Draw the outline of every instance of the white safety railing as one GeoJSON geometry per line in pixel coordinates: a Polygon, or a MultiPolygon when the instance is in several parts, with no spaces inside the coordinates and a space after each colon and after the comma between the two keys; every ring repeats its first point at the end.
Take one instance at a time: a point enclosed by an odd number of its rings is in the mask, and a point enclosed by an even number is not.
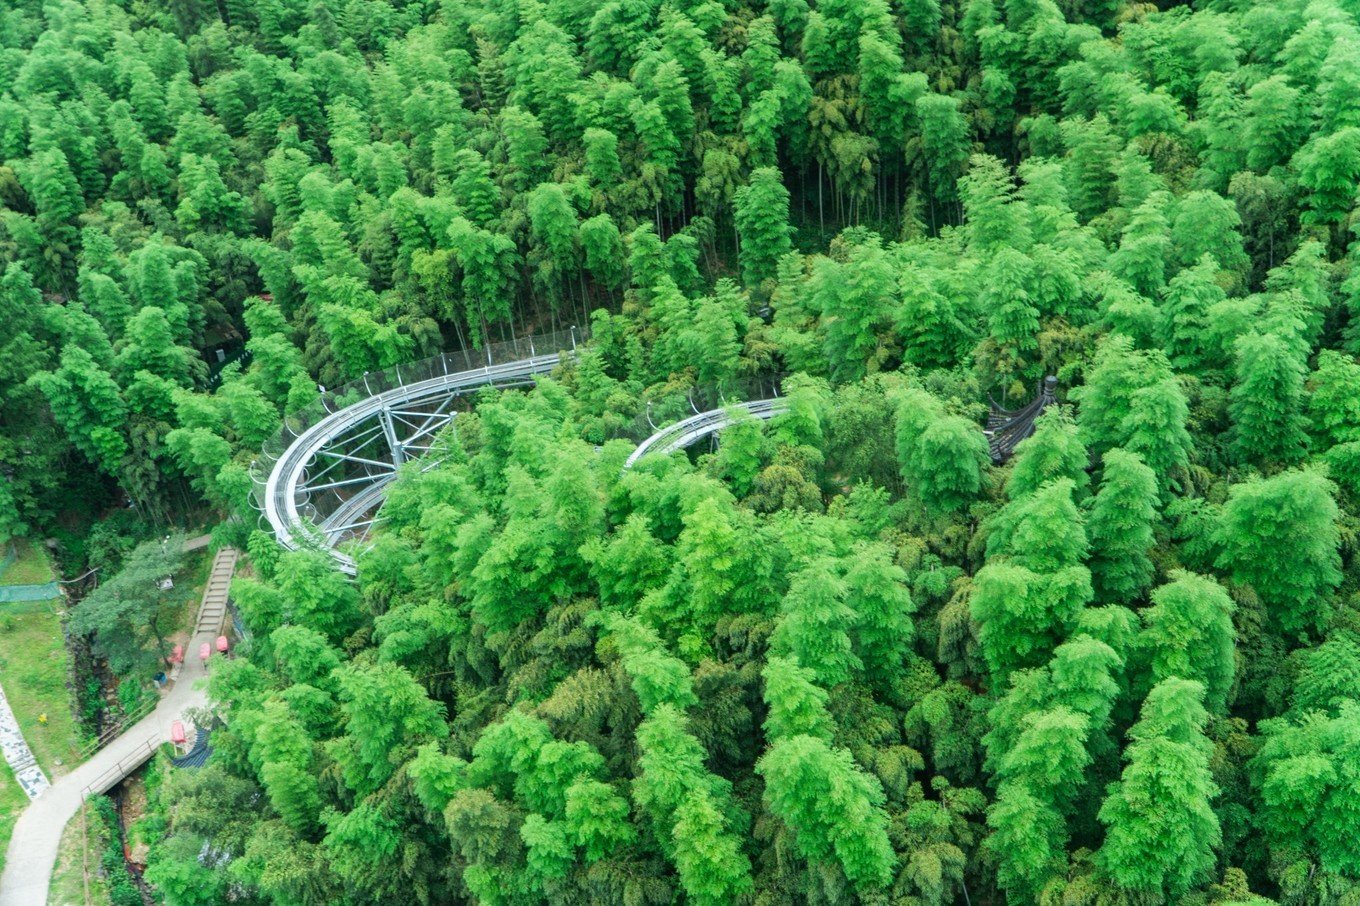
{"type": "Polygon", "coordinates": [[[644,440],[625,461],[624,472],[632,468],[640,459],[650,454],[667,455],[688,447],[699,440],[717,433],[746,417],[768,420],[787,411],[787,403],[782,397],[741,403],[735,403],[723,408],[702,412],[661,429],[644,440]]]}
{"type": "Polygon", "coordinates": [[[287,418],[278,433],[266,443],[252,468],[257,506],[282,545],[290,549],[313,547],[328,550],[343,572],[355,574],[354,560],[335,546],[346,537],[365,537],[375,521],[371,515],[385,498],[386,489],[405,461],[430,454],[436,434],[453,419],[452,405],[461,396],[485,386],[504,387],[524,386],[558,365],[563,355],[573,355],[581,333],[576,328],[489,345],[479,350],[463,350],[369,374],[334,391],[325,392],[313,404],[287,418]]]}
{"type": "MultiPolygon", "coordinates": [[[[327,551],[342,571],[355,575],[355,560],[336,546],[347,539],[367,539],[389,488],[405,461],[420,458],[424,469],[438,465],[434,436],[454,419],[453,404],[458,398],[483,387],[507,388],[527,385],[574,354],[581,335],[573,329],[521,339],[475,351],[464,350],[370,374],[335,391],[324,393],[313,405],[289,417],[253,465],[256,504],[281,544],[288,549],[311,548],[327,551]]],[[[687,406],[696,413],[659,430],[642,441],[624,465],[626,470],[647,454],[668,455],[722,430],[743,416],[766,420],[786,411],[786,402],[778,396],[778,376],[751,378],[740,384],[691,390],[687,406]],[[694,395],[711,405],[732,393],[773,394],[768,397],[700,412],[694,395]]]]}

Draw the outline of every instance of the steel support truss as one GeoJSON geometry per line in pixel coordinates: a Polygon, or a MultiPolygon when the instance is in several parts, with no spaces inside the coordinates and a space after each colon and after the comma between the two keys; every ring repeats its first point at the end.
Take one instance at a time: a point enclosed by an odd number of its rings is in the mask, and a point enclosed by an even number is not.
{"type": "Polygon", "coordinates": [[[408,462],[419,460],[422,471],[439,463],[438,433],[453,422],[457,400],[483,387],[511,388],[531,385],[536,375],[548,372],[560,362],[557,351],[522,359],[453,372],[374,393],[353,404],[332,410],[328,405],[325,416],[297,435],[273,463],[267,477],[261,480],[261,511],[281,544],[290,549],[313,547],[328,550],[343,572],[355,574],[353,557],[337,548],[342,542],[366,542],[378,520],[377,512],[393,479],[408,462]]]}
{"type": "MultiPolygon", "coordinates": [[[[355,560],[339,546],[348,542],[366,543],[380,519],[379,511],[389,487],[403,468],[433,469],[441,460],[437,436],[455,421],[457,400],[483,387],[508,388],[526,386],[559,363],[557,352],[452,373],[374,393],[344,408],[326,409],[326,416],[298,434],[274,462],[261,490],[262,511],[280,543],[288,549],[311,547],[327,550],[344,573],[356,573],[355,560]]],[[[660,429],[637,447],[624,466],[626,471],[647,454],[668,455],[723,430],[742,418],[770,419],[787,410],[785,399],[774,397],[701,412],[683,420],[660,429]]]]}

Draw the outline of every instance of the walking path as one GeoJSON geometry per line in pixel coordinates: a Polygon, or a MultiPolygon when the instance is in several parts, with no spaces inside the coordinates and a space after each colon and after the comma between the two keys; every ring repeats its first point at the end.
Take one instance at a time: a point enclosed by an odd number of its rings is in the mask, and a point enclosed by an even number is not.
{"type": "Polygon", "coordinates": [[[0,688],[0,751],[13,771],[21,787],[30,799],[37,798],[49,785],[49,781],[36,761],[24,737],[2,688],[0,688]]]}
{"type": "Polygon", "coordinates": [[[215,637],[221,635],[225,620],[230,585],[238,555],[237,551],[231,548],[223,548],[216,556],[201,602],[196,625],[195,635],[206,634],[215,637]]]}
{"type": "Polygon", "coordinates": [[[158,746],[168,740],[172,720],[182,718],[187,710],[207,705],[205,664],[196,656],[200,644],[212,644],[221,632],[226,609],[214,612],[209,607],[220,598],[225,604],[225,590],[237,560],[237,552],[227,547],[217,553],[201,605],[195,631],[174,684],[161,699],[156,709],[66,776],[59,777],[27,807],[16,824],[0,880],[0,906],[40,906],[47,902],[49,885],[64,827],[79,809],[86,796],[107,791],[153,756],[158,746]]]}
{"type": "MultiPolygon", "coordinates": [[[[39,796],[50,784],[27,743],[4,693],[0,686],[0,753],[13,771],[21,787],[30,800],[39,796]]],[[[227,548],[230,553],[231,564],[224,577],[216,582],[210,581],[200,608],[198,632],[212,627],[205,624],[205,613],[209,623],[216,626],[218,635],[225,618],[226,598],[237,553],[227,548]]],[[[29,600],[31,597],[13,596],[15,589],[44,589],[43,593],[33,600],[45,600],[60,595],[57,582],[41,586],[14,586],[0,587],[0,593],[9,592],[11,596],[0,600],[29,600]]],[[[211,535],[205,534],[184,541],[183,550],[188,553],[206,548],[211,542],[211,535]]]]}

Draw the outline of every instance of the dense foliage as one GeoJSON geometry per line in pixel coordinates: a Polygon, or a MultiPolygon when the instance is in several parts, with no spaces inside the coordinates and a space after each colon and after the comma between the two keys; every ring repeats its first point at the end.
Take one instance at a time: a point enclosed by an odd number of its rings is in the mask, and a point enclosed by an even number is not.
{"type": "MultiPolygon", "coordinates": [[[[1360,899],[1360,571],[1354,559],[1360,489],[1360,279],[1349,243],[1360,164],[1360,6],[1351,0],[1161,2],[1046,0],[13,0],[0,9],[0,535],[39,531],[128,500],[150,521],[180,515],[200,501],[249,517],[250,461],[285,416],[341,382],[450,348],[588,322],[592,343],[530,393],[485,394],[443,439],[444,465],[402,473],[353,583],[315,552],[283,553],[259,531],[247,540],[255,574],[233,588],[252,639],[210,679],[221,727],[209,767],[164,782],[165,829],[146,874],[169,903],[745,903],[1346,904],[1360,899]],[[785,373],[786,414],[729,428],[715,453],[622,466],[649,401],[656,420],[681,414],[684,390],[785,373]],[[1013,409],[1050,373],[1065,389],[1009,463],[993,466],[982,429],[988,396],[1013,409]]],[[[73,617],[110,662],[138,665],[161,633],[158,601],[112,587],[73,617]]],[[[133,555],[129,581],[163,568],[150,549],[133,555]]]]}

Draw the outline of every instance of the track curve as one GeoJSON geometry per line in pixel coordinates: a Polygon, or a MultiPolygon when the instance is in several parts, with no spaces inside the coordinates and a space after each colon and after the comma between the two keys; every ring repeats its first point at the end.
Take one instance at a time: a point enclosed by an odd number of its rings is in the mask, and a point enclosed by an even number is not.
{"type": "Polygon", "coordinates": [[[276,455],[262,454],[268,475],[256,481],[256,497],[259,509],[281,545],[287,549],[324,548],[344,573],[355,575],[354,558],[335,548],[341,540],[373,522],[364,517],[380,506],[402,463],[429,453],[436,433],[455,417],[449,407],[458,398],[486,387],[506,388],[530,385],[536,376],[548,373],[575,350],[575,331],[525,339],[480,352],[489,364],[452,371],[449,366],[470,363],[469,352],[446,355],[376,375],[324,396],[310,417],[302,416],[303,428],[285,427],[272,444],[280,450],[276,455]],[[501,354],[523,351],[531,354],[494,364],[497,350],[501,354]],[[355,391],[368,394],[345,406],[339,402],[353,398],[355,391]],[[371,393],[374,384],[383,389],[371,393]]]}
{"type": "MultiPolygon", "coordinates": [[[[549,372],[574,351],[574,336],[570,348],[449,373],[445,356],[406,368],[408,376],[428,373],[435,362],[443,373],[411,380],[397,379],[396,385],[334,410],[323,404],[324,413],[290,436],[270,465],[267,477],[257,482],[256,494],[261,512],[281,545],[288,549],[313,548],[326,550],[341,571],[354,576],[357,570],[354,558],[336,547],[362,527],[365,536],[385,498],[403,462],[429,454],[434,434],[455,418],[447,408],[459,397],[485,387],[507,388],[530,385],[536,376],[549,372]],[[318,503],[333,503],[334,507],[323,513],[318,503]]],[[[723,430],[746,416],[768,421],[788,408],[782,397],[738,403],[700,413],[660,429],[640,443],[624,465],[625,472],[648,454],[668,455],[723,430]]],[[[327,400],[346,398],[350,387],[327,400]]],[[[549,349],[555,345],[543,338],[537,340],[549,349]]],[[[439,459],[432,459],[426,467],[435,467],[439,459]]]]}
{"type": "Polygon", "coordinates": [[[651,454],[667,455],[688,447],[699,440],[717,433],[734,424],[746,414],[761,420],[768,420],[786,411],[788,403],[782,398],[773,398],[732,404],[726,407],[702,412],[661,429],[641,442],[625,462],[623,470],[628,471],[643,457],[651,454]]]}

